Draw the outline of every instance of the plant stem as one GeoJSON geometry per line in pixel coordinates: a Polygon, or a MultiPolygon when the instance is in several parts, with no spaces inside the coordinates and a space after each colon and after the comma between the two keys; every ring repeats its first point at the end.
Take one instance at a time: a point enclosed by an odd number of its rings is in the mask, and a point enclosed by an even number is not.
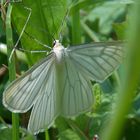
{"type": "Polygon", "coordinates": [[[82,43],[81,42],[81,28],[80,21],[80,17],[79,8],[78,11],[75,7],[73,10],[77,11],[72,13],[75,13],[71,15],[72,17],[71,16],[72,28],[72,44],[74,45],[82,43]]]}
{"type": "Polygon", "coordinates": [[[86,23],[83,22],[85,21],[81,21],[81,25],[82,27],[88,35],[93,41],[98,42],[100,41],[98,37],[95,33],[95,32],[90,29],[86,24],[86,23]]]}
{"type": "Polygon", "coordinates": [[[77,126],[76,125],[73,121],[69,120],[67,120],[68,123],[72,129],[76,132],[77,132],[77,133],[82,140],[89,140],[89,139],[84,133],[81,129],[80,131],[80,128],[77,126]]]}
{"type": "MultiPolygon", "coordinates": [[[[12,57],[10,62],[9,59],[9,58],[12,51],[12,47],[14,46],[13,43],[12,29],[11,24],[11,19],[12,5],[9,3],[6,16],[6,39],[8,48],[7,51],[8,60],[9,74],[9,79],[11,83],[16,77],[15,61],[14,54],[12,57]]],[[[12,113],[12,127],[13,125],[12,130],[12,140],[19,140],[19,118],[18,114],[16,114],[12,113]]]]}
{"type": "Polygon", "coordinates": [[[45,133],[45,140],[50,140],[48,130],[46,130],[45,133]]]}

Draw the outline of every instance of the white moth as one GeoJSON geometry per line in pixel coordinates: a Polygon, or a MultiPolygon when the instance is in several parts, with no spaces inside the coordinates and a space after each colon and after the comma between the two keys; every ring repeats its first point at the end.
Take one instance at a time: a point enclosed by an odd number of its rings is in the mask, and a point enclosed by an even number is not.
{"type": "Polygon", "coordinates": [[[92,89],[91,80],[94,80],[98,82],[102,82],[104,80],[118,67],[121,62],[123,55],[122,47],[122,43],[99,43],[89,44],[72,47],[64,48],[58,40],[56,40],[53,49],[48,56],[32,67],[23,75],[19,78],[10,84],[6,89],[3,94],[3,103],[6,108],[11,111],[17,113],[21,113],[26,112],[33,107],[29,121],[28,128],[29,132],[36,134],[41,131],[43,131],[47,128],[49,128],[57,116],[60,115],[67,117],[75,116],[81,113],[88,111],[92,107],[93,103],[93,96],[92,89]]]}

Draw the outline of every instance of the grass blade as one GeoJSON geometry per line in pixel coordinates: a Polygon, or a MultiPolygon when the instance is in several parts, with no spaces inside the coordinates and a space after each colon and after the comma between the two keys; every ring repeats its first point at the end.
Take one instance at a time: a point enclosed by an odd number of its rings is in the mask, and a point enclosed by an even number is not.
{"type": "MultiPolygon", "coordinates": [[[[10,4],[9,3],[6,17],[6,39],[8,48],[7,50],[8,56],[8,60],[9,60],[10,55],[12,51],[12,47],[14,46],[13,43],[12,29],[11,24],[11,19],[12,5],[10,4]]],[[[19,140],[19,118],[18,114],[12,113],[12,138],[14,140],[19,140]]],[[[9,71],[9,79],[11,83],[16,77],[15,62],[15,60],[14,55],[13,55],[10,62],[8,61],[9,63],[8,65],[9,71]]]]}
{"type": "Polygon", "coordinates": [[[119,97],[116,106],[115,110],[111,118],[107,124],[108,127],[105,126],[104,128],[107,128],[103,132],[101,136],[101,140],[116,140],[120,139],[120,136],[124,126],[126,120],[125,119],[126,116],[130,110],[131,109],[133,100],[135,95],[135,91],[138,85],[139,85],[140,69],[140,62],[139,64],[140,56],[140,41],[139,37],[140,27],[140,19],[139,15],[140,11],[140,7],[139,0],[136,0],[133,10],[131,9],[132,12],[130,16],[131,22],[128,34],[128,37],[129,41],[127,45],[128,47],[128,57],[126,60],[126,67],[121,87],[120,86],[119,97]]]}

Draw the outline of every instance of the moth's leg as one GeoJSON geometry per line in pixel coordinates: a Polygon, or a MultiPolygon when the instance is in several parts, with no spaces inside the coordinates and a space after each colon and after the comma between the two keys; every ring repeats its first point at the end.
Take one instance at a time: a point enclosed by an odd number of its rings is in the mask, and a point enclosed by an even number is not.
{"type": "Polygon", "coordinates": [[[29,37],[40,45],[44,46],[45,48],[49,48],[50,50],[53,49],[49,46],[36,39],[36,38],[30,35],[26,32],[24,33],[29,36],[29,37]]]}
{"type": "MultiPolygon", "coordinates": [[[[32,9],[24,6],[24,7],[28,12],[29,10],[29,13],[27,17],[24,25],[21,32],[15,45],[14,46],[9,58],[9,62],[10,61],[12,56],[15,51],[15,49],[16,49],[18,44],[19,44],[21,38],[26,28],[32,13],[32,9]]],[[[15,1],[18,2],[22,2],[22,0],[18,0],[20,1],[15,1]]],[[[12,2],[14,2],[13,0],[12,2]]]]}
{"type": "Polygon", "coordinates": [[[32,51],[28,50],[27,50],[20,48],[19,50],[30,53],[46,53],[48,51],[44,50],[32,50],[34,51],[30,50],[32,51]]]}

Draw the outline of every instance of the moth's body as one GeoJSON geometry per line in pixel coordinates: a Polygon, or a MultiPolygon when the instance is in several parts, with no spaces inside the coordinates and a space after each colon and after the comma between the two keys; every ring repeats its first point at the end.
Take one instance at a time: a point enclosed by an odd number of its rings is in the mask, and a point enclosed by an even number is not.
{"type": "Polygon", "coordinates": [[[57,116],[60,115],[67,117],[75,116],[81,113],[85,112],[91,108],[93,104],[93,93],[92,89],[91,80],[94,80],[98,82],[101,82],[107,78],[119,65],[122,60],[123,54],[122,47],[122,43],[108,43],[106,47],[105,47],[104,43],[99,43],[82,45],[73,47],[65,48],[63,46],[58,40],[56,40],[53,49],[47,57],[43,59],[37,64],[30,68],[26,73],[16,80],[9,85],[6,89],[3,94],[3,103],[6,108],[11,111],[17,113],[22,113],[27,111],[32,108],[31,116],[29,121],[28,130],[35,134],[46,129],[46,128],[50,127],[57,116]]]}
{"type": "Polygon", "coordinates": [[[54,46],[53,49],[54,54],[55,52],[56,57],[56,61],[58,61],[58,63],[62,61],[63,61],[63,57],[65,52],[65,49],[59,41],[60,40],[55,40],[54,46]]]}
{"type": "Polygon", "coordinates": [[[54,42],[54,46],[52,51],[53,55],[54,53],[55,59],[53,64],[56,66],[54,66],[55,68],[55,73],[56,77],[55,78],[55,88],[57,95],[57,100],[58,98],[57,103],[57,107],[60,111],[61,109],[61,99],[60,99],[62,96],[63,86],[62,86],[64,83],[63,72],[64,74],[64,64],[65,64],[64,60],[65,62],[64,57],[66,52],[64,46],[58,41],[60,40],[55,40],[54,42]]]}

